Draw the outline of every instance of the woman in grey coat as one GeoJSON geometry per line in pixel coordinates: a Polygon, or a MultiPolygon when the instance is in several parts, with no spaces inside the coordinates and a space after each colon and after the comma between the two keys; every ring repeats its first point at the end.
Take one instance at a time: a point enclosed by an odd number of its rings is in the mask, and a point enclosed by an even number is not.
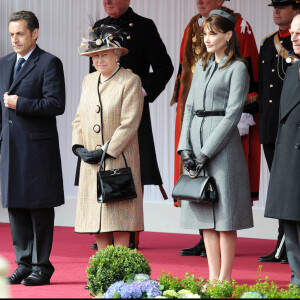
{"type": "Polygon", "coordinates": [[[210,281],[218,280],[222,281],[231,280],[231,276],[235,253],[237,237],[236,230],[253,227],[253,222],[248,173],[245,158],[237,125],[241,116],[248,92],[249,86],[249,78],[246,66],[240,55],[234,30],[235,20],[230,14],[220,10],[213,10],[203,24],[201,30],[204,36],[204,42],[202,46],[203,53],[202,58],[198,63],[195,70],[191,87],[185,108],[180,140],[177,152],[181,155],[184,166],[188,170],[195,169],[199,171],[204,170],[211,176],[215,178],[219,197],[218,203],[212,205],[194,202],[183,201],[182,205],[181,224],[182,228],[204,229],[204,237],[208,260],[210,281]]]}

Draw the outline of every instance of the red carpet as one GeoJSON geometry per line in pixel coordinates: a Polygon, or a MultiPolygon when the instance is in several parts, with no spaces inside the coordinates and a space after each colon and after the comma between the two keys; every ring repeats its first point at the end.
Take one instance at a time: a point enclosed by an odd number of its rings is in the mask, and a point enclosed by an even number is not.
{"type": "MultiPolygon", "coordinates": [[[[35,287],[28,287],[21,285],[15,285],[11,286],[11,294],[12,298],[89,298],[89,292],[83,288],[86,284],[86,268],[88,265],[89,257],[96,253],[90,247],[94,240],[93,236],[84,234],[75,234],[72,227],[55,227],[53,249],[51,255],[51,261],[56,269],[51,280],[51,284],[47,286],[35,287]]],[[[206,258],[198,257],[183,257],[178,254],[180,249],[194,246],[199,240],[199,236],[194,235],[142,232],[140,239],[140,250],[149,261],[152,269],[152,278],[156,279],[161,276],[161,271],[171,272],[173,276],[183,278],[186,272],[190,274],[207,279],[208,275],[208,268],[206,258]]],[[[259,265],[263,265],[261,277],[264,279],[267,275],[270,281],[274,281],[278,285],[285,287],[290,282],[290,270],[289,265],[285,265],[278,263],[260,263],[256,260],[259,256],[267,254],[272,251],[276,241],[266,240],[259,240],[243,238],[239,238],[238,241],[236,258],[233,273],[233,278],[240,284],[254,284],[258,277],[257,270],[259,265]]],[[[5,257],[11,264],[11,274],[16,267],[15,259],[10,232],[9,224],[0,223],[0,255],[5,257]]]]}

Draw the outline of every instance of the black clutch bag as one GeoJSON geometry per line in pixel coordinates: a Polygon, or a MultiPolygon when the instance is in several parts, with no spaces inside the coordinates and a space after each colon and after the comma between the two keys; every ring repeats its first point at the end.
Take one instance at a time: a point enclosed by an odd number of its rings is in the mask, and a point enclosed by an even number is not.
{"type": "Polygon", "coordinates": [[[180,200],[185,200],[201,202],[206,203],[216,203],[218,200],[218,194],[214,178],[210,176],[199,176],[199,174],[191,174],[189,171],[189,175],[182,174],[178,180],[172,192],[173,199],[180,200]]]}
{"type": "Polygon", "coordinates": [[[100,168],[97,174],[97,201],[100,203],[104,203],[132,199],[137,197],[136,189],[135,188],[131,170],[127,163],[124,153],[122,151],[122,154],[125,164],[124,168],[108,170],[104,170],[104,158],[107,151],[108,146],[109,142],[108,142],[103,153],[100,163],[100,168]]]}

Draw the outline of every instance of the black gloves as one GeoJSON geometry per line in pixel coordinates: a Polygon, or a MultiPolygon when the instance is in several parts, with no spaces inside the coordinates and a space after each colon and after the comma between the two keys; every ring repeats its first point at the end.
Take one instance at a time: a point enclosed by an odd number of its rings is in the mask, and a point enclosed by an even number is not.
{"type": "Polygon", "coordinates": [[[188,171],[195,168],[196,165],[194,160],[195,158],[193,152],[190,150],[182,150],[180,153],[180,155],[182,159],[183,164],[185,169],[188,171]]]}
{"type": "Polygon", "coordinates": [[[103,150],[97,150],[89,151],[83,147],[77,146],[75,149],[75,151],[80,158],[85,162],[91,164],[96,164],[100,162],[103,152],[103,150]]]}
{"type": "Polygon", "coordinates": [[[196,168],[197,172],[200,172],[208,161],[209,159],[206,155],[201,152],[200,152],[198,156],[197,156],[195,160],[196,168]]]}

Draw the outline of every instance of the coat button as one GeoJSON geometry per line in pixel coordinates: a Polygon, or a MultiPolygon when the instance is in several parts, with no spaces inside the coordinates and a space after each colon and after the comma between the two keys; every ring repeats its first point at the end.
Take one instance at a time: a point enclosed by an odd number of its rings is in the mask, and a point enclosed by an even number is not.
{"type": "Polygon", "coordinates": [[[300,122],[297,124],[298,128],[300,128],[300,122]]]}
{"type": "Polygon", "coordinates": [[[100,107],[101,106],[97,105],[96,106],[95,112],[98,113],[100,112],[100,107]]]}
{"type": "Polygon", "coordinates": [[[295,146],[296,149],[299,149],[300,148],[300,144],[298,142],[295,146]]]}
{"type": "Polygon", "coordinates": [[[8,120],[8,123],[11,124],[14,122],[12,120],[8,120]]]}
{"type": "Polygon", "coordinates": [[[270,88],[273,88],[273,84],[270,84],[270,88]]]}
{"type": "Polygon", "coordinates": [[[262,64],[266,63],[264,62],[266,61],[262,61],[262,64]]]}
{"type": "Polygon", "coordinates": [[[95,133],[99,133],[101,128],[100,127],[99,125],[94,125],[93,129],[95,133]]]}
{"type": "Polygon", "coordinates": [[[275,69],[272,69],[272,72],[275,72],[275,69]]]}
{"type": "Polygon", "coordinates": [[[272,103],[274,101],[270,100],[269,99],[269,103],[272,103]]]}
{"type": "Polygon", "coordinates": [[[98,145],[94,148],[97,150],[101,150],[102,148],[102,146],[100,145],[98,145]]]}

